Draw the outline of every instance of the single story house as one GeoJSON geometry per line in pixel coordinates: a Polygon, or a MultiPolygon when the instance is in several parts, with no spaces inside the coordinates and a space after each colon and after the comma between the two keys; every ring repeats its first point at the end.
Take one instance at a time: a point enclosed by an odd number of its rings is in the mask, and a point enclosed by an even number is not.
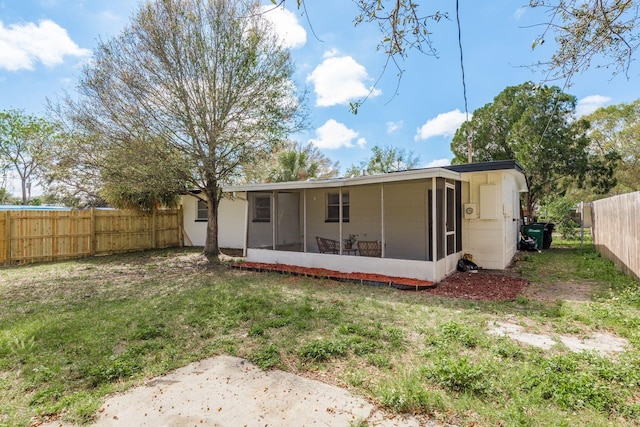
{"type": "MultiPolygon", "coordinates": [[[[517,251],[521,221],[521,193],[529,191],[522,167],[514,161],[498,161],[411,170],[384,174],[332,179],[260,184],[249,184],[222,188],[230,196],[220,204],[219,229],[219,243],[221,247],[243,248],[247,261],[328,269],[348,273],[360,272],[412,278],[437,282],[453,272],[463,254],[471,254],[475,263],[486,269],[505,269],[517,251]],[[344,243],[351,234],[358,242],[349,249],[344,243]]],[[[184,228],[191,245],[203,245],[206,225],[206,202],[195,196],[183,196],[184,228]]]]}

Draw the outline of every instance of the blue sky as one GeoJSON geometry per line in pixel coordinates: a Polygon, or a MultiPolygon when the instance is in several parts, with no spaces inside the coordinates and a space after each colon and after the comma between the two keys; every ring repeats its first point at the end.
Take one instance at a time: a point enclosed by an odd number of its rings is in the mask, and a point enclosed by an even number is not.
{"type": "MultiPolygon", "coordinates": [[[[373,145],[389,145],[411,150],[420,157],[420,166],[446,165],[451,161],[450,142],[453,134],[465,117],[454,0],[422,2],[449,13],[449,18],[432,25],[432,41],[438,53],[437,58],[414,51],[399,64],[405,72],[398,86],[397,70],[390,66],[380,79],[386,59],[376,48],[381,36],[375,24],[352,25],[357,12],[354,2],[346,0],[307,0],[306,13],[296,10],[296,0],[286,0],[287,11],[280,9],[267,13],[291,49],[296,66],[295,81],[301,89],[306,88],[309,94],[310,126],[308,131],[292,136],[300,143],[314,142],[330,159],[338,160],[342,171],[368,156],[373,145]],[[379,83],[356,115],[350,113],[348,105],[366,95],[379,77],[379,83]]],[[[138,1],[129,0],[0,0],[0,110],[17,108],[36,115],[44,114],[46,98],[54,98],[66,91],[73,94],[81,67],[89,59],[97,41],[117,35],[137,8],[138,1]]],[[[548,42],[532,51],[532,42],[543,29],[537,25],[545,20],[544,11],[525,8],[526,1],[492,0],[478,1],[460,0],[460,15],[469,113],[489,102],[506,87],[528,81],[541,82],[546,78],[542,71],[532,70],[529,65],[549,58],[553,52],[553,43],[548,42]]],[[[573,85],[564,90],[577,97],[579,114],[590,112],[600,106],[632,101],[640,97],[639,70],[631,68],[629,81],[623,76],[612,78],[610,70],[594,68],[573,78],[573,85]]],[[[562,87],[564,82],[552,82],[562,87]]]]}

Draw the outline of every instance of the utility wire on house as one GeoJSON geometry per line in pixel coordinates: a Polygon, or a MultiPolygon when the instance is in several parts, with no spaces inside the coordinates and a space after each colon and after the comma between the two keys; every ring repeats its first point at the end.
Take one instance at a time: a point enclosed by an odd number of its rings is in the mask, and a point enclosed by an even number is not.
{"type": "MultiPolygon", "coordinates": [[[[465,73],[463,57],[463,51],[461,35],[461,27],[459,13],[459,0],[456,0],[456,15],[458,34],[458,40],[460,55],[460,63],[462,76],[463,96],[464,97],[465,115],[466,117],[465,122],[469,122],[469,117],[467,95],[465,73]]],[[[467,137],[467,141],[468,163],[472,163],[472,153],[473,137],[471,133],[467,137]]]]}

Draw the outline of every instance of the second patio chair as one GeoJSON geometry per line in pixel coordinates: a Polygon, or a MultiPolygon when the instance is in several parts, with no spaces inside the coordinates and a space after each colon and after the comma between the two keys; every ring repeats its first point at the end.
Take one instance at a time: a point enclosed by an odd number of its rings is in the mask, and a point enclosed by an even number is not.
{"type": "Polygon", "coordinates": [[[381,257],[381,246],[380,242],[376,241],[365,241],[357,240],[358,251],[361,256],[376,257],[381,257]]]}

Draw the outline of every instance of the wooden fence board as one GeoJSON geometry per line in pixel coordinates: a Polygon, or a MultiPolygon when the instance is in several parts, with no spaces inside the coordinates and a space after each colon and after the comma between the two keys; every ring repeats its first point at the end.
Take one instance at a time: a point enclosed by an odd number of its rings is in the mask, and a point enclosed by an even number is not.
{"type": "Polygon", "coordinates": [[[155,216],[134,211],[107,210],[61,211],[0,211],[0,264],[6,265],[58,260],[82,257],[99,254],[108,254],[178,246],[182,245],[180,225],[182,209],[166,209],[158,210],[155,216]]]}
{"type": "Polygon", "coordinates": [[[592,229],[594,244],[597,250],[605,257],[613,261],[625,273],[634,275],[636,278],[640,278],[640,227],[638,223],[640,218],[640,192],[634,192],[604,199],[593,202],[593,225],[592,229]]]}

